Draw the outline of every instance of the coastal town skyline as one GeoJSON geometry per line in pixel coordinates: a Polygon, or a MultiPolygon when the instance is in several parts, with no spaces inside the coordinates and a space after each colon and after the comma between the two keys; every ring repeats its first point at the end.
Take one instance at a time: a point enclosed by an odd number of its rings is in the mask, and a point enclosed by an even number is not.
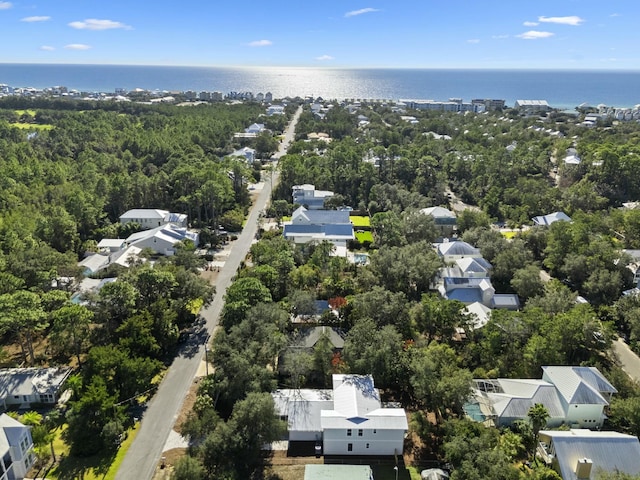
{"type": "Polygon", "coordinates": [[[320,7],[288,0],[240,9],[234,4],[212,4],[197,0],[182,2],[178,7],[163,0],[151,6],[116,0],[107,4],[92,4],[70,0],[52,7],[17,1],[0,1],[0,41],[12,47],[4,52],[2,63],[30,63],[223,66],[314,66],[360,68],[372,67],[407,68],[487,68],[636,70],[640,64],[640,57],[628,40],[628,32],[634,28],[640,7],[632,2],[556,1],[543,0],[535,3],[461,0],[453,2],[392,2],[385,0],[361,2],[329,0],[320,7]]]}

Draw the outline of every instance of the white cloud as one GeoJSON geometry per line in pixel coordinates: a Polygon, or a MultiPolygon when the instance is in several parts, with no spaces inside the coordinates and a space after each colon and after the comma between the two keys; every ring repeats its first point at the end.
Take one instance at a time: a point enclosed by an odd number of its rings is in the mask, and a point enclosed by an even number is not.
{"type": "Polygon", "coordinates": [[[12,2],[0,1],[0,10],[3,10],[12,8],[12,2]]]}
{"type": "Polygon", "coordinates": [[[261,47],[270,46],[273,44],[271,40],[262,39],[264,40],[259,40],[250,42],[246,45],[250,47],[261,47]]]}
{"type": "Polygon", "coordinates": [[[334,57],[329,55],[322,55],[315,58],[315,59],[319,61],[329,61],[334,59],[334,57]]]}
{"type": "Polygon", "coordinates": [[[56,49],[53,47],[48,45],[44,45],[40,47],[40,50],[47,51],[53,51],[56,49]]]}
{"type": "Polygon", "coordinates": [[[612,17],[617,17],[622,16],[618,13],[614,13],[608,16],[612,17]]]}
{"type": "Polygon", "coordinates": [[[133,28],[121,22],[104,19],[86,19],[83,21],[75,21],[68,24],[71,27],[77,29],[95,30],[96,31],[100,30],[117,29],[125,29],[129,30],[133,28]]]}
{"type": "Polygon", "coordinates": [[[499,35],[494,35],[490,38],[495,39],[504,39],[509,38],[509,35],[503,34],[499,35]]]}
{"type": "Polygon", "coordinates": [[[22,22],[42,22],[50,20],[52,18],[49,16],[29,16],[31,17],[26,17],[21,19],[22,22]]]}
{"type": "Polygon", "coordinates": [[[346,15],[344,15],[346,18],[356,16],[368,13],[377,12],[381,10],[374,8],[368,7],[362,9],[350,11],[344,14],[346,15]]]}
{"type": "Polygon", "coordinates": [[[470,39],[466,41],[468,42],[466,43],[472,44],[476,44],[480,43],[480,39],[470,39]]]}
{"type": "Polygon", "coordinates": [[[518,35],[516,35],[516,37],[527,40],[533,40],[545,38],[549,38],[555,34],[551,32],[531,30],[518,35]]]}
{"type": "Polygon", "coordinates": [[[537,22],[530,21],[526,21],[522,23],[524,26],[531,27],[539,25],[539,23],[537,22]]]}
{"type": "Polygon", "coordinates": [[[79,51],[83,50],[87,50],[91,49],[91,46],[84,44],[69,44],[64,47],[64,48],[70,50],[79,50],[79,51]]]}
{"type": "Polygon", "coordinates": [[[566,25],[577,26],[586,21],[580,17],[576,16],[554,17],[549,17],[541,16],[537,18],[539,22],[546,23],[562,24],[566,25]]]}

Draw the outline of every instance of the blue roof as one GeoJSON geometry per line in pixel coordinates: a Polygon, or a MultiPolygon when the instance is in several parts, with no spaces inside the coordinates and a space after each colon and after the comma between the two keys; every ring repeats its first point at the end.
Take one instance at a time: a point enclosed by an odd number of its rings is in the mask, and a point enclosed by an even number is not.
{"type": "Polygon", "coordinates": [[[285,237],[297,235],[312,234],[323,235],[331,237],[340,236],[353,237],[353,226],[350,224],[339,224],[335,225],[329,224],[313,224],[309,225],[303,224],[286,224],[284,227],[283,233],[285,237]]]}

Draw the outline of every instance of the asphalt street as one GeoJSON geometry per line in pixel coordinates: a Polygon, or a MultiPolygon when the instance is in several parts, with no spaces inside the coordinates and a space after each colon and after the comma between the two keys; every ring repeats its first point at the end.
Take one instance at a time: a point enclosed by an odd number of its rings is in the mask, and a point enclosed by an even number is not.
{"type": "Polygon", "coordinates": [[[635,381],[640,382],[640,359],[621,338],[619,338],[613,342],[612,349],[619,361],[624,371],[635,381]]]}
{"type": "MultiPolygon", "coordinates": [[[[206,328],[192,333],[167,371],[153,399],[149,402],[141,420],[140,430],[128,451],[116,475],[116,480],[139,480],[152,479],[160,461],[164,445],[174,425],[185,397],[193,381],[204,355],[204,344],[214,332],[224,303],[224,295],[241,262],[245,258],[257,232],[260,213],[264,211],[271,195],[272,187],[278,180],[278,171],[264,180],[264,186],[251,209],[245,227],[234,244],[227,260],[219,273],[216,283],[216,294],[211,304],[199,312],[206,323],[206,328]]],[[[286,153],[287,146],[294,139],[295,126],[302,111],[300,107],[287,128],[278,153],[274,156],[278,158],[286,153]]]]}

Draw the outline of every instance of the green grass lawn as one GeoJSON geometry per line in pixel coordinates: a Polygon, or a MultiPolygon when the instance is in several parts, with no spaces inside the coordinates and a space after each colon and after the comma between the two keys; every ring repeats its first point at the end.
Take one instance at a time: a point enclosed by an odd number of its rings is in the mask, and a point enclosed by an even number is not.
{"type": "Polygon", "coordinates": [[[364,228],[362,227],[370,228],[370,217],[366,216],[350,216],[349,219],[355,228],[364,228]]]}
{"type": "Polygon", "coordinates": [[[373,237],[372,232],[368,231],[363,231],[365,232],[357,232],[356,231],[355,236],[358,242],[362,244],[366,242],[374,243],[373,242],[373,237]]]}
{"type": "Polygon", "coordinates": [[[47,124],[41,124],[21,123],[11,123],[10,125],[17,128],[24,129],[45,130],[49,130],[53,129],[53,125],[47,124]]]}
{"type": "Polygon", "coordinates": [[[121,445],[115,455],[106,453],[107,452],[87,457],[69,457],[69,448],[62,439],[62,434],[65,428],[58,429],[54,443],[54,449],[60,461],[51,471],[47,473],[47,478],[55,480],[56,479],[62,480],[74,478],[81,478],[85,480],[113,480],[124,458],[129,447],[133,441],[138,431],[139,422],[134,427],[128,431],[128,435],[126,439],[121,445]],[[60,460],[60,455],[64,455],[64,459],[60,460]]]}
{"type": "Polygon", "coordinates": [[[31,109],[24,110],[20,109],[18,110],[14,110],[15,113],[20,116],[27,114],[33,117],[34,116],[36,115],[36,111],[31,109]]]}

